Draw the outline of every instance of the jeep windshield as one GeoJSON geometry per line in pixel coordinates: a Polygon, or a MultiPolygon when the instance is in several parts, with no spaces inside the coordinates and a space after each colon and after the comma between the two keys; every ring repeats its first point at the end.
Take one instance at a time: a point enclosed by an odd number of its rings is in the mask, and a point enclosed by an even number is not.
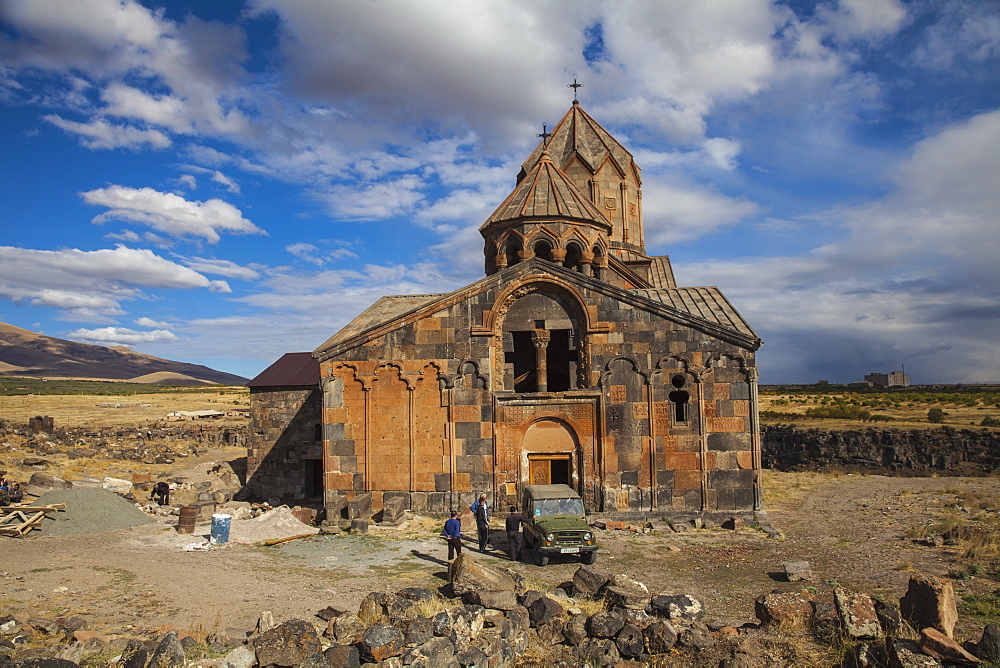
{"type": "Polygon", "coordinates": [[[551,499],[535,499],[533,507],[535,516],[573,515],[580,516],[584,516],[584,512],[582,500],[578,498],[557,499],[553,498],[551,499]]]}

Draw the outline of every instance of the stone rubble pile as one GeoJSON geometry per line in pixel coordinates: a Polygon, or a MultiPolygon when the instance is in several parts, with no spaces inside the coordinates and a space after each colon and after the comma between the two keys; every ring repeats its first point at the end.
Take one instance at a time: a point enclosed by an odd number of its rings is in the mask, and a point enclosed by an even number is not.
{"type": "Polygon", "coordinates": [[[26,426],[0,422],[0,453],[8,450],[13,458],[7,461],[7,465],[20,465],[31,468],[44,468],[52,463],[43,458],[62,454],[70,459],[94,458],[133,461],[149,464],[171,463],[178,458],[197,455],[200,451],[225,446],[245,446],[247,441],[247,428],[243,426],[225,426],[207,425],[166,427],[153,425],[138,427],[109,427],[96,430],[84,427],[58,428],[45,431],[34,431],[26,426]],[[13,457],[14,453],[30,453],[25,457],[13,457]]]}
{"type": "Polygon", "coordinates": [[[752,657],[737,639],[763,632],[811,633],[818,640],[850,648],[844,666],[912,666],[969,665],[1000,659],[1000,630],[987,625],[979,642],[959,644],[954,638],[957,610],[950,582],[928,575],[913,575],[899,606],[873,600],[868,594],[835,588],[832,603],[814,600],[810,590],[765,594],[756,600],[757,623],[731,629],[709,619],[700,601],[687,594],[652,594],[643,583],[589,566],[578,568],[571,581],[549,591],[526,590],[523,577],[507,569],[487,565],[462,554],[451,566],[450,597],[429,589],[410,587],[391,593],[373,592],[363,599],[356,613],[329,607],[317,613],[317,622],[295,619],[277,623],[268,611],[262,614],[253,632],[213,632],[202,643],[173,631],[151,640],[107,639],[86,630],[86,622],[78,617],[53,619],[0,617],[0,668],[69,668],[80,665],[115,665],[122,668],[295,666],[301,668],[323,668],[372,664],[393,667],[503,668],[524,662],[569,665],[614,666],[624,662],[654,662],[663,654],[686,665],[710,665],[731,668],[788,664],[771,657],[752,657]],[[46,647],[29,648],[37,639],[50,639],[46,647]],[[105,657],[106,664],[95,664],[95,657],[105,657]]]}

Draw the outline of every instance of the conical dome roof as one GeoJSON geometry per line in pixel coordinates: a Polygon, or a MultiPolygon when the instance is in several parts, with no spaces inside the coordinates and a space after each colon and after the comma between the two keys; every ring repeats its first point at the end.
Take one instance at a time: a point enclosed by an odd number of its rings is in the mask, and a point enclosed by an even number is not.
{"type": "Polygon", "coordinates": [[[520,181],[515,189],[482,225],[481,230],[498,223],[537,218],[558,218],[579,220],[598,223],[610,227],[611,225],[604,215],[555,165],[547,152],[543,148],[533,167],[520,181]]]}
{"type": "Polygon", "coordinates": [[[634,162],[632,154],[623,146],[581,107],[575,99],[570,109],[556,125],[547,144],[540,144],[522,164],[522,173],[528,173],[540,159],[543,151],[547,151],[554,162],[561,168],[567,164],[574,154],[587,166],[592,173],[597,171],[605,160],[609,157],[622,175],[633,169],[637,178],[640,170],[634,162]]]}

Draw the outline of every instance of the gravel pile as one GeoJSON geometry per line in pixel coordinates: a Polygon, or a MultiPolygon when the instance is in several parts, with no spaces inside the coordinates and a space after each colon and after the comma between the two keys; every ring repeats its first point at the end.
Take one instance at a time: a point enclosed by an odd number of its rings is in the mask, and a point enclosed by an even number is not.
{"type": "Polygon", "coordinates": [[[39,497],[33,505],[49,505],[65,503],[67,507],[65,511],[53,511],[40,524],[40,531],[33,531],[28,535],[37,536],[54,536],[101,532],[132,527],[150,523],[155,521],[126,499],[108,490],[97,488],[75,488],[52,490],[39,497]]]}
{"type": "Polygon", "coordinates": [[[319,528],[306,525],[298,520],[287,506],[280,506],[255,518],[246,520],[235,520],[231,523],[230,534],[230,541],[235,543],[252,544],[307,534],[314,534],[319,532],[319,528]]]}

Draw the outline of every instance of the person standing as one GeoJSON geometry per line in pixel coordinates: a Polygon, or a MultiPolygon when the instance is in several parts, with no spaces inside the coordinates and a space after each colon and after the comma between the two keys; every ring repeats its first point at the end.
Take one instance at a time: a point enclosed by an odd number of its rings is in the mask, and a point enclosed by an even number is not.
{"type": "Polygon", "coordinates": [[[457,511],[451,511],[450,515],[450,519],[445,522],[443,535],[448,544],[448,560],[450,561],[457,556],[461,554],[462,547],[461,536],[461,524],[457,511]]]}
{"type": "Polygon", "coordinates": [[[489,541],[489,509],[486,494],[482,494],[478,500],[470,508],[474,515],[476,523],[477,529],[479,548],[480,552],[486,552],[489,541]]]}
{"type": "Polygon", "coordinates": [[[19,504],[23,502],[23,491],[19,482],[14,482],[9,492],[10,503],[15,504],[19,504]]]}
{"type": "Polygon", "coordinates": [[[522,557],[523,535],[522,537],[521,527],[527,520],[523,515],[517,512],[517,507],[512,505],[509,513],[505,520],[505,526],[507,537],[509,554],[512,561],[520,561],[522,557]]]}

